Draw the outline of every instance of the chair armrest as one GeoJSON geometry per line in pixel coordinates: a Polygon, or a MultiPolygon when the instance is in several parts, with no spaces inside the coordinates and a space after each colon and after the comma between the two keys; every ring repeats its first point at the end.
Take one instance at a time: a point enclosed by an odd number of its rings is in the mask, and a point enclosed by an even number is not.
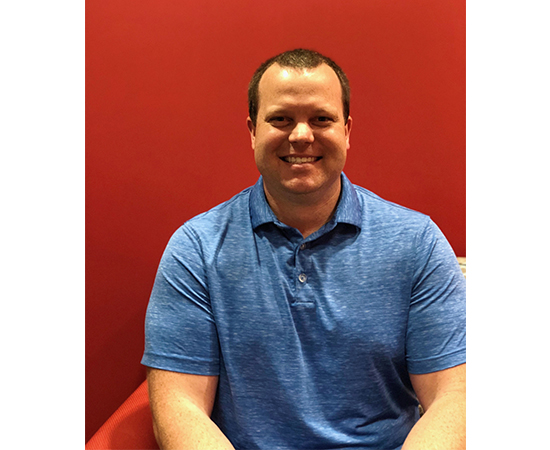
{"type": "Polygon", "coordinates": [[[154,436],[152,421],[152,417],[149,404],[147,382],[145,380],[125,401],[99,429],[86,444],[85,450],[104,450],[127,449],[141,450],[152,449],[156,450],[159,449],[154,436]]]}

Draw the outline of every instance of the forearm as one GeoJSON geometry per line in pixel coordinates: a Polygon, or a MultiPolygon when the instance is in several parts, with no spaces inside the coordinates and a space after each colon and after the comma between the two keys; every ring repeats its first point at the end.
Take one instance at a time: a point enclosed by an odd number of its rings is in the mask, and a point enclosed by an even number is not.
{"type": "Polygon", "coordinates": [[[191,402],[186,400],[179,400],[162,408],[162,411],[157,411],[154,415],[154,430],[156,438],[160,448],[173,450],[178,449],[217,450],[234,450],[234,447],[208,415],[203,411],[191,402]]]}
{"type": "Polygon", "coordinates": [[[402,450],[434,450],[438,449],[447,450],[462,450],[466,448],[465,393],[457,391],[448,393],[434,401],[425,413],[412,429],[404,443],[402,450]]]}

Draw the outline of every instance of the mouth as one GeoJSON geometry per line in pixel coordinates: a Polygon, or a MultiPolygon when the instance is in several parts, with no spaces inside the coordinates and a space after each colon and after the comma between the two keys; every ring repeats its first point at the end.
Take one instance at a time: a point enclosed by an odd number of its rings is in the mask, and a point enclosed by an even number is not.
{"type": "Polygon", "coordinates": [[[281,157],[280,159],[288,163],[293,164],[301,164],[312,163],[317,161],[321,159],[323,157],[315,157],[311,156],[305,157],[287,156],[285,157],[281,157]]]}

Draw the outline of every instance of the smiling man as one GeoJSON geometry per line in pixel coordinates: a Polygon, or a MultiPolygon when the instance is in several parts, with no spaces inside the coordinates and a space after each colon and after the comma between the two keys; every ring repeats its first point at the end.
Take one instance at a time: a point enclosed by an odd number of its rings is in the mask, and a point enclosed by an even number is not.
{"type": "Polygon", "coordinates": [[[148,378],[155,433],[161,448],[204,449],[460,449],[465,447],[465,281],[449,243],[428,216],[393,204],[350,182],[343,172],[350,141],[349,87],[346,75],[332,60],[314,51],[298,49],[273,57],[260,66],[250,82],[248,127],[257,166],[261,175],[257,183],[226,202],[186,222],[171,238],[159,267],[146,318],[146,345],[142,363],[149,367],[148,378]],[[420,419],[418,404],[426,411],[420,419]]]}
{"type": "Polygon", "coordinates": [[[351,117],[344,117],[342,94],[339,80],[334,70],[326,64],[304,69],[285,67],[275,64],[267,69],[259,81],[258,91],[262,92],[257,115],[254,119],[248,117],[247,122],[251,135],[256,164],[263,178],[263,186],[267,200],[276,215],[282,222],[299,230],[305,238],[321,227],[332,214],[341,190],[341,174],[345,164],[352,121],[351,117]]]}

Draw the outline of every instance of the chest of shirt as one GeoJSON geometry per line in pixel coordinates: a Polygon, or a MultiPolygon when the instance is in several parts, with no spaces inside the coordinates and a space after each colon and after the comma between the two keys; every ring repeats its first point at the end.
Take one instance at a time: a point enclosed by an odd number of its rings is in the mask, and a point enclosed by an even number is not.
{"type": "Polygon", "coordinates": [[[313,355],[318,360],[341,360],[343,366],[349,358],[363,358],[366,364],[403,358],[411,286],[409,253],[402,242],[377,240],[367,244],[353,226],[335,233],[328,233],[312,241],[304,240],[268,229],[254,233],[254,247],[243,248],[236,237],[229,236],[218,248],[207,273],[210,298],[221,347],[245,359],[268,354],[277,359],[277,363],[298,364],[297,359],[313,355]],[[305,356],[301,349],[306,347],[310,350],[305,356]]]}

